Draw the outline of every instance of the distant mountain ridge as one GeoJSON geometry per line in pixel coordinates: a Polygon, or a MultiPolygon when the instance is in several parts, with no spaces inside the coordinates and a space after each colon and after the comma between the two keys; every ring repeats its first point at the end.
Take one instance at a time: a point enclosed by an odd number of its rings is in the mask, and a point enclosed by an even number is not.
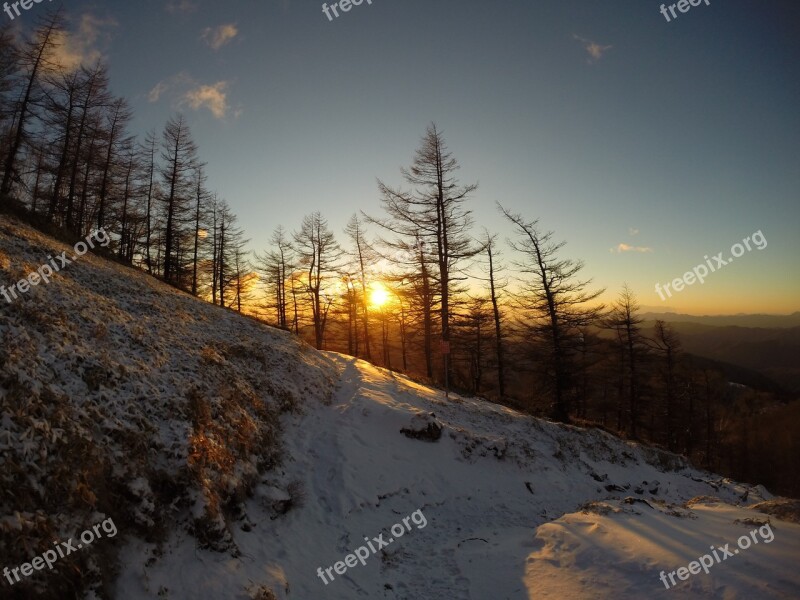
{"type": "Polygon", "coordinates": [[[727,315],[705,315],[701,316],[667,312],[645,312],[640,315],[647,321],[661,320],[671,323],[681,322],[686,323],[693,323],[717,327],[733,326],[738,327],[765,328],[789,328],[800,327],[800,310],[787,315],[747,314],[727,315]]]}
{"type": "Polygon", "coordinates": [[[671,313],[642,313],[644,329],[650,329],[658,318],[669,323],[680,336],[684,351],[705,358],[742,367],[768,377],[789,392],[800,393],[800,311],[789,315],[744,315],[722,316],[696,316],[671,313]]]}

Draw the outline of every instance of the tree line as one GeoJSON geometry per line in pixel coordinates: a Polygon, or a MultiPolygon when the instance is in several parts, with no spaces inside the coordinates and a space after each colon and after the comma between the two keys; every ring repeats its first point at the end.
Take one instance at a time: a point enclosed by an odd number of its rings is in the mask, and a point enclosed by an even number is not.
{"type": "Polygon", "coordinates": [[[608,307],[597,301],[603,291],[581,276],[583,262],[565,256],[564,244],[534,220],[496,205],[514,233],[504,246],[493,232],[475,229],[469,205],[478,184],[459,182],[459,165],[435,123],[427,128],[410,166],[400,171],[405,187],[394,187],[379,179],[380,214],[354,213],[339,239],[320,211],[305,216],[294,232],[277,225],[265,250],[251,254],[243,231],[226,201],[208,187],[205,166],[184,115],[172,116],[159,134],[153,129],[140,140],[129,131],[133,113],[126,99],[111,92],[107,66],[102,61],[72,68],[57,63],[57,45],[65,28],[57,12],[44,19],[27,39],[18,40],[6,29],[0,31],[0,202],[42,226],[82,238],[94,227],[112,232],[111,252],[117,260],[140,268],[174,286],[220,306],[247,313],[305,338],[317,348],[336,350],[439,384],[562,421],[591,423],[689,455],[709,468],[734,468],[741,423],[771,399],[732,387],[714,368],[698,367],[682,351],[679,336],[666,322],[645,326],[634,294],[626,285],[608,307]],[[742,414],[742,401],[753,406],[742,414]]]}
{"type": "Polygon", "coordinates": [[[241,307],[241,293],[245,276],[245,238],[229,205],[208,189],[205,168],[184,115],[173,116],[160,133],[151,130],[140,140],[128,130],[133,115],[127,100],[112,93],[106,64],[100,61],[90,65],[66,66],[58,62],[58,45],[65,31],[60,14],[50,14],[26,40],[17,41],[7,28],[0,30],[0,163],[2,170],[0,198],[23,203],[30,217],[38,223],[81,237],[93,229],[103,228],[114,233],[114,255],[121,261],[139,266],[169,283],[198,295],[208,295],[217,305],[241,307]]]}

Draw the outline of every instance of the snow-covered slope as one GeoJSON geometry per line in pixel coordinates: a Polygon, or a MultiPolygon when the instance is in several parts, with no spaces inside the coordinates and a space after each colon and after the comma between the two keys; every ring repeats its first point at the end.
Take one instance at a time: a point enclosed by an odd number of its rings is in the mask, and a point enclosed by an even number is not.
{"type": "MultiPolygon", "coordinates": [[[[191,538],[179,536],[156,567],[143,567],[146,545],[130,546],[122,586],[126,597],[143,597],[162,587],[173,597],[226,598],[244,579],[266,583],[281,598],[394,598],[415,599],[638,598],[682,593],[664,589],[658,572],[675,570],[706,553],[710,544],[724,545],[754,528],[734,521],[748,518],[765,524],[769,516],[746,508],[733,508],[714,499],[745,505],[770,496],[764,489],[742,485],[690,469],[674,456],[622,442],[600,431],[585,431],[525,417],[507,409],[468,398],[445,400],[442,394],[353,359],[329,354],[341,370],[340,383],[332,405],[310,404],[286,431],[291,460],[274,479],[268,477],[246,509],[254,529],[234,533],[243,556],[234,562],[224,556],[196,553],[191,538]],[[412,529],[373,556],[325,584],[318,574],[381,533],[392,538],[390,527],[420,509],[427,524],[412,529]],[[299,480],[306,494],[304,506],[274,521],[267,518],[271,486],[286,480],[299,480]],[[438,442],[403,435],[400,430],[427,431],[429,422],[443,427],[438,442]],[[688,510],[679,506],[700,495],[708,497],[688,510]],[[622,500],[628,497],[648,500],[629,504],[622,500]]],[[[682,585],[683,597],[793,598],[800,589],[800,577],[791,567],[800,555],[800,525],[772,519],[774,540],[749,549],[746,554],[682,585]]]]}
{"type": "MultiPolygon", "coordinates": [[[[50,535],[65,539],[107,515],[115,518],[120,535],[73,556],[89,574],[96,594],[123,599],[346,599],[361,598],[485,600],[549,598],[794,598],[800,596],[800,525],[757,511],[753,505],[774,513],[776,503],[767,491],[692,469],[675,455],[622,441],[603,432],[558,425],[475,399],[450,396],[346,356],[315,352],[288,335],[178,293],[141,274],[87,256],[20,303],[0,309],[0,332],[3,342],[0,393],[3,495],[0,528],[0,567],[32,558],[36,550],[15,546],[22,535],[37,539],[37,507],[48,519],[50,535]],[[659,578],[718,548],[768,524],[775,535],[668,589],[659,578]],[[48,474],[73,486],[68,504],[56,505],[48,474]],[[80,456],[51,432],[61,427],[82,444],[80,456]],[[79,493],[86,485],[97,488],[93,504],[79,493]],[[7,491],[21,482],[27,485],[25,496],[7,491]],[[100,460],[104,469],[81,467],[88,460],[100,460]],[[68,417],[52,413],[52,398],[68,417]],[[75,470],[74,478],[63,474],[63,463],[75,470]]],[[[61,246],[16,224],[0,225],[0,275],[8,281],[61,246]]],[[[41,586],[58,586],[53,577],[40,579],[41,586]]]]}
{"type": "MultiPolygon", "coordinates": [[[[132,536],[160,539],[176,528],[190,529],[204,547],[234,551],[228,531],[229,507],[237,506],[259,481],[259,472],[282,461],[279,415],[300,410],[303,404],[328,401],[337,372],[333,362],[287,333],[208,304],[177,291],[140,272],[87,254],[9,304],[0,296],[0,568],[18,566],[51,547],[52,539],[67,540],[106,518],[112,518],[121,535],[60,559],[54,566],[0,591],[25,599],[39,593],[62,599],[87,582],[99,592],[110,590],[115,571],[114,556],[132,536]]],[[[0,215],[0,285],[10,286],[65,250],[70,257],[73,249],[0,215]]]]}

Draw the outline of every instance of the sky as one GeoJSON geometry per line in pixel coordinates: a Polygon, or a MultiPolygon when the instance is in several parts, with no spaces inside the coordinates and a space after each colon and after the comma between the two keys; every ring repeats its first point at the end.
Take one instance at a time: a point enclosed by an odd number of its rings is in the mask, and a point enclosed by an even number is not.
{"type": "MultiPolygon", "coordinates": [[[[73,33],[62,50],[79,58],[108,60],[114,93],[129,98],[135,112],[134,133],[161,128],[178,110],[186,114],[209,174],[209,186],[231,204],[255,250],[264,250],[276,225],[296,230],[304,215],[319,209],[344,243],[343,227],[354,212],[381,215],[377,179],[400,187],[400,168],[409,165],[427,125],[435,121],[460,165],[460,182],[480,184],[468,202],[479,235],[484,226],[504,240],[514,232],[498,212],[496,202],[554,232],[554,239],[567,241],[561,256],[585,261],[584,275],[612,301],[626,281],[646,309],[702,314],[788,313],[800,310],[800,40],[800,5],[787,1],[708,0],[666,19],[653,0],[579,1],[367,0],[329,20],[321,2],[306,0],[160,0],[85,2],[76,0],[63,3],[73,33]],[[717,270],[679,291],[663,292],[664,285],[709,262],[717,270]],[[732,246],[755,234],[736,261],[719,267],[714,254],[728,262],[732,246]]],[[[29,27],[50,3],[40,3],[15,18],[14,26],[29,27]]]]}

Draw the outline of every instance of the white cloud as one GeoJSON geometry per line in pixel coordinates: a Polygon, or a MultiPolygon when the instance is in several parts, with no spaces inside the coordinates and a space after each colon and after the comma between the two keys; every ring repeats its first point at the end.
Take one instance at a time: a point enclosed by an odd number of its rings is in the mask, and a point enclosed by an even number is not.
{"type": "Polygon", "coordinates": [[[630,229],[629,227],[629,235],[634,236],[638,235],[639,234],[639,230],[635,228],[631,227],[630,229]]]}
{"type": "Polygon", "coordinates": [[[159,82],[156,86],[152,88],[148,95],[148,102],[153,103],[158,102],[162,94],[167,90],[169,86],[166,82],[159,82]]]}
{"type": "MultiPolygon", "coordinates": [[[[148,93],[148,100],[152,103],[157,102],[162,99],[168,97],[176,108],[187,106],[194,110],[207,109],[218,119],[223,119],[231,112],[228,100],[228,90],[230,82],[222,80],[209,85],[200,83],[184,71],[156,84],[148,93]]],[[[233,117],[238,118],[242,113],[242,108],[238,107],[233,111],[233,117]]]]}
{"type": "Polygon", "coordinates": [[[184,94],[182,102],[187,103],[192,109],[197,110],[203,108],[208,108],[216,118],[221,119],[225,117],[228,111],[227,91],[228,81],[220,81],[212,85],[201,85],[190,90],[184,94]]]}
{"type": "Polygon", "coordinates": [[[210,47],[214,50],[218,50],[235,38],[238,34],[238,30],[235,24],[224,24],[214,28],[206,28],[201,35],[201,39],[210,47]]]}
{"type": "Polygon", "coordinates": [[[118,24],[112,19],[101,19],[88,13],[82,15],[73,29],[56,33],[53,48],[48,58],[55,64],[69,72],[75,71],[82,65],[89,66],[103,59],[104,55],[98,46],[102,46],[108,43],[110,36],[105,30],[118,24]]]}
{"type": "Polygon", "coordinates": [[[190,86],[196,85],[196,83],[186,72],[181,72],[165,80],[159,82],[148,92],[148,100],[151,104],[157,102],[170,91],[174,89],[185,89],[190,86]]]}
{"type": "Polygon", "coordinates": [[[614,47],[610,45],[604,46],[590,40],[581,37],[573,33],[573,38],[581,42],[589,55],[588,61],[590,64],[601,59],[606,51],[614,47]]]}
{"type": "Polygon", "coordinates": [[[624,243],[620,243],[615,248],[611,248],[609,252],[613,253],[636,252],[641,253],[648,253],[654,251],[649,247],[633,246],[624,243]]]}

